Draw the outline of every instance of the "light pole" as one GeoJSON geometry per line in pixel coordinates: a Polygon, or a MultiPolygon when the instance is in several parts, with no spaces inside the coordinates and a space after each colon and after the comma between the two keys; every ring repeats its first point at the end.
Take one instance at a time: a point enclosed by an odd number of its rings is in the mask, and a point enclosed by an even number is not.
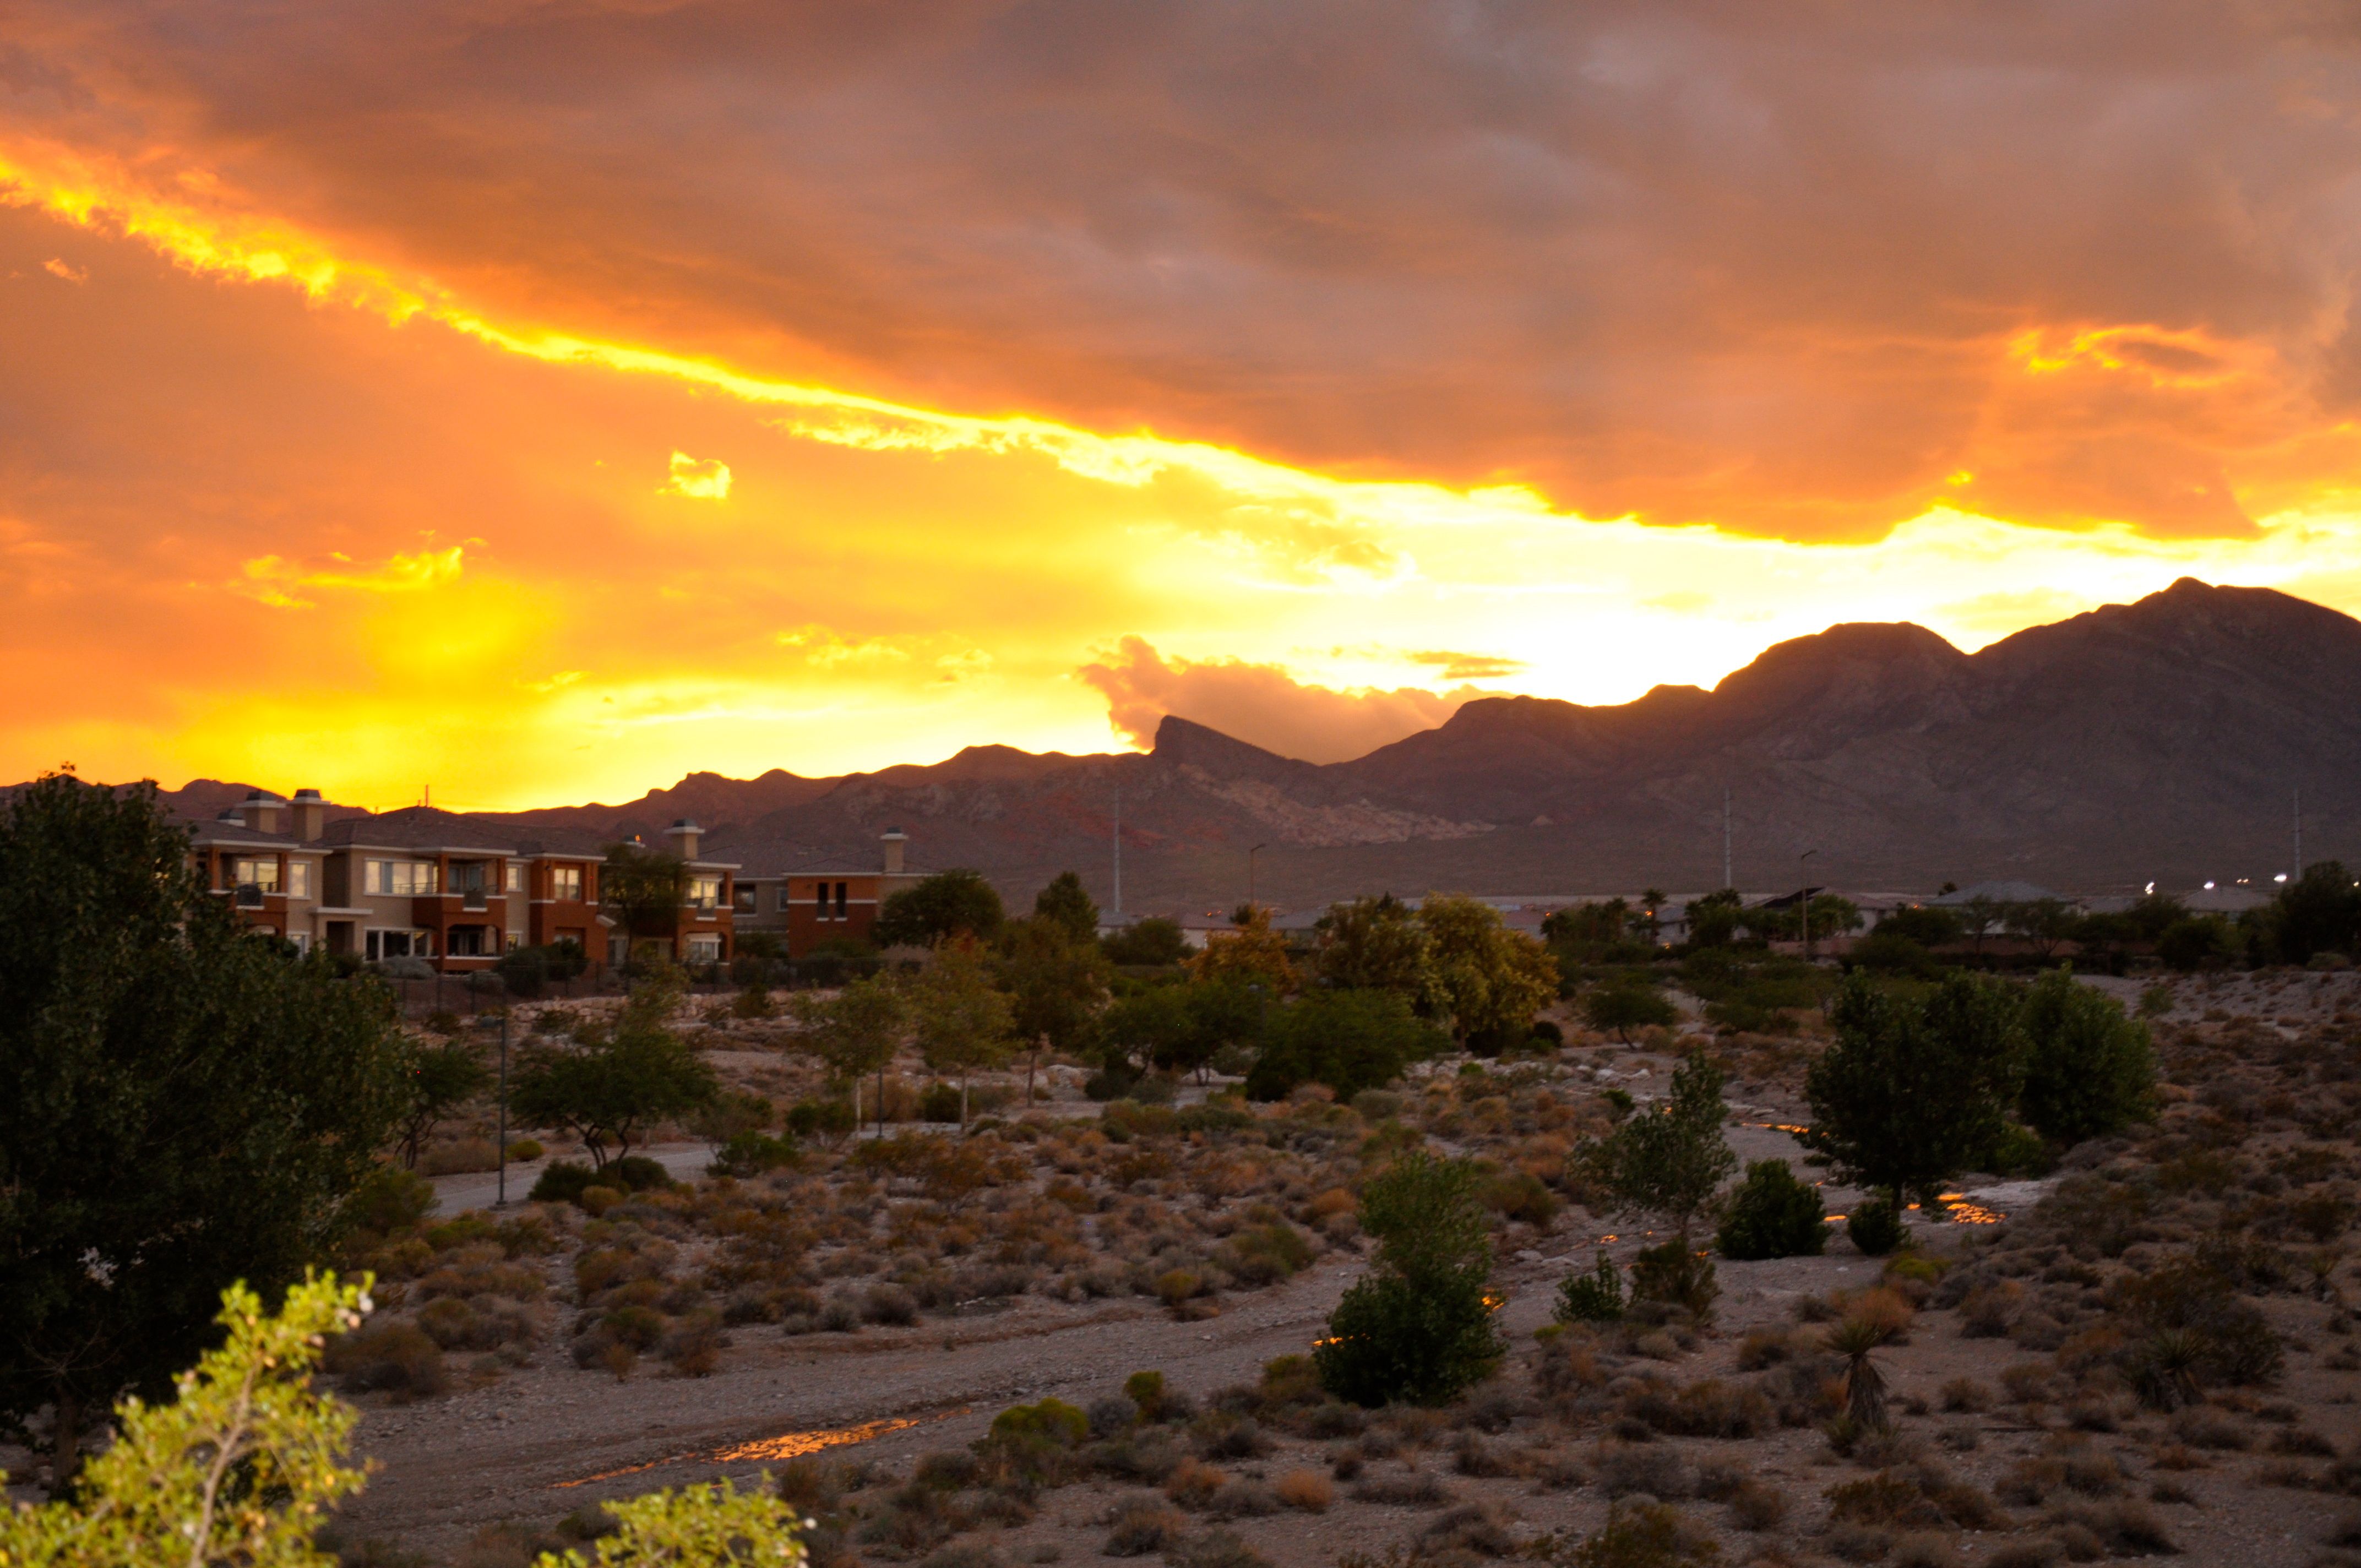
{"type": "Polygon", "coordinates": [[[1258,844],[1249,849],[1249,895],[1247,903],[1250,911],[1257,906],[1256,890],[1256,857],[1267,844],[1258,844]]]}
{"type": "Polygon", "coordinates": [[[510,1007],[504,1005],[501,1010],[500,1030],[499,1122],[498,1146],[498,1188],[495,1209],[505,1208],[505,1167],[507,1162],[509,1140],[506,1135],[510,1007]]]}
{"type": "Polygon", "coordinates": [[[1817,850],[1809,850],[1799,855],[1799,872],[1802,875],[1803,885],[1799,894],[1804,951],[1804,956],[1807,963],[1812,960],[1811,932],[1809,911],[1810,893],[1807,872],[1803,869],[1806,862],[1817,853],[1817,850]]]}

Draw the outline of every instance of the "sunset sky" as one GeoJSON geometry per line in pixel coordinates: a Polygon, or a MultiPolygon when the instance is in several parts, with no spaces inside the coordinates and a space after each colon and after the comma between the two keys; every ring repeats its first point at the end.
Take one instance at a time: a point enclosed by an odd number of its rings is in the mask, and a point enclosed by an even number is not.
{"type": "Polygon", "coordinates": [[[1712,683],[1772,642],[1845,620],[1916,620],[1966,647],[2193,575],[2361,609],[2361,27],[2314,4],[1313,4],[743,3],[531,0],[173,5],[3,0],[0,59],[0,783],[71,761],[88,778],[239,778],[368,806],[510,806],[634,795],[694,770],[824,773],[939,759],[973,742],[1089,751],[1141,744],[1168,711],[1314,761],[1352,756],[1443,718],[1477,691],[1620,702],[1660,682],[1712,683]]]}

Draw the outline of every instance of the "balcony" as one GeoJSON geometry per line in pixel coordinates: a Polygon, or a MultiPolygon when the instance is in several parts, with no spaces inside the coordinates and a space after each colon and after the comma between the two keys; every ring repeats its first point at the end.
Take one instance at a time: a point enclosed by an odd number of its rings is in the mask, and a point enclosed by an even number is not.
{"type": "Polygon", "coordinates": [[[483,912],[489,909],[489,894],[483,888],[467,888],[461,890],[463,910],[470,912],[483,912]]]}
{"type": "Polygon", "coordinates": [[[240,883],[236,885],[234,892],[234,902],[237,907],[259,909],[264,907],[267,894],[275,892],[275,888],[267,888],[260,883],[240,883]]]}

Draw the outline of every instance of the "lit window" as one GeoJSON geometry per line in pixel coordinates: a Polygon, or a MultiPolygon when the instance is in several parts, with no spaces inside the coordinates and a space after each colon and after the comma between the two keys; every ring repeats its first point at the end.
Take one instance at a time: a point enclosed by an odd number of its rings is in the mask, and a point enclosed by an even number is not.
{"type": "Polygon", "coordinates": [[[308,861],[291,861],[288,867],[288,892],[291,897],[309,899],[312,895],[311,877],[312,864],[308,861]]]}
{"type": "Polygon", "coordinates": [[[579,901],[582,896],[583,872],[579,866],[559,866],[552,869],[551,875],[552,897],[565,901],[579,901]]]}
{"type": "Polygon", "coordinates": [[[243,888],[254,888],[265,893],[277,893],[280,889],[280,868],[277,857],[240,858],[234,862],[234,884],[243,888]]]}
{"type": "Polygon", "coordinates": [[[511,861],[506,864],[504,888],[508,894],[522,894],[525,890],[525,867],[522,861],[511,861]]]}
{"type": "Polygon", "coordinates": [[[365,893],[390,896],[412,896],[431,894],[437,891],[437,866],[429,862],[370,861],[365,864],[365,893]]]}
{"type": "Polygon", "coordinates": [[[690,935],[686,941],[686,960],[691,963],[705,964],[719,963],[720,957],[720,938],[719,934],[690,935]]]}
{"type": "Polygon", "coordinates": [[[696,876],[690,880],[688,903],[691,906],[704,910],[712,910],[719,905],[721,895],[722,880],[717,876],[696,876]]]}

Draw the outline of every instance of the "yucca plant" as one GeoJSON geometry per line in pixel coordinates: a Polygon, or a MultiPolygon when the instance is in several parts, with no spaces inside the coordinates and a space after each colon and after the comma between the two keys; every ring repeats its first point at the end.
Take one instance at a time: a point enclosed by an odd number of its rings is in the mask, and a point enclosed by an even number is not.
{"type": "Polygon", "coordinates": [[[2136,1397],[2144,1407],[2168,1413],[2200,1401],[2201,1397],[2195,1373],[2206,1356],[2207,1346],[2202,1335],[2185,1329],[2166,1329],[2150,1335],[2135,1352],[2126,1370],[2136,1397]]]}
{"type": "Polygon", "coordinates": [[[1883,1430],[1888,1425],[1885,1378],[1870,1355],[1890,1337],[1891,1330],[1883,1324],[1857,1317],[1847,1319],[1827,1336],[1829,1350],[1847,1358],[1845,1386],[1847,1405],[1846,1416],[1862,1431],[1883,1430]]]}

